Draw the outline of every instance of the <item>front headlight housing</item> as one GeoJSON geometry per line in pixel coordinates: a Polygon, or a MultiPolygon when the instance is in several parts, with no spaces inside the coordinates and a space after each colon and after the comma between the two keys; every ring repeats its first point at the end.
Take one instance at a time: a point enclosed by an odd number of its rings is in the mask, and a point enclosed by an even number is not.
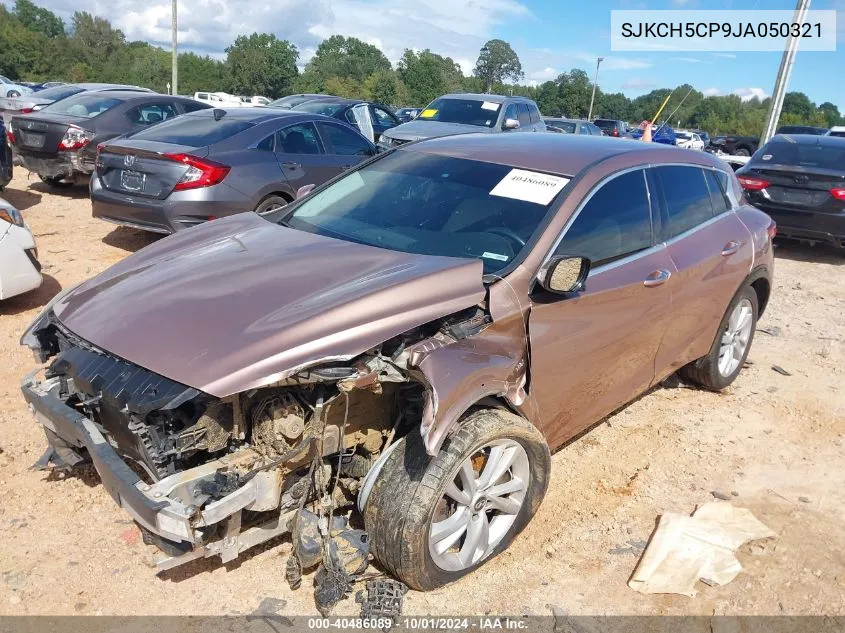
{"type": "Polygon", "coordinates": [[[4,220],[9,223],[20,227],[24,227],[24,221],[22,216],[16,208],[9,206],[0,206],[0,220],[4,220]]]}
{"type": "Polygon", "coordinates": [[[379,144],[386,148],[391,148],[394,144],[394,140],[385,134],[380,135],[379,144]]]}

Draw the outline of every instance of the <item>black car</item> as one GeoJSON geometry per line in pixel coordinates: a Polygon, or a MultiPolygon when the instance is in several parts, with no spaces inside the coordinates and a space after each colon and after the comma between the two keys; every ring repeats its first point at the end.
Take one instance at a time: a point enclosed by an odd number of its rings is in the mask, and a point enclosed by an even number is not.
{"type": "Polygon", "coordinates": [[[778,236],[828,243],[845,249],[845,138],[811,135],[777,135],[754,154],[747,164],[735,172],[750,203],[769,214],[777,224],[778,236]]]}
{"type": "Polygon", "coordinates": [[[0,122],[0,192],[8,185],[12,178],[13,172],[13,162],[11,150],[7,141],[7,131],[1,119],[0,122]]]}
{"type": "Polygon", "coordinates": [[[596,119],[592,122],[603,131],[605,135],[615,137],[624,137],[628,132],[628,127],[626,123],[620,120],[604,119],[596,119]]]}
{"type": "Polygon", "coordinates": [[[785,125],[777,129],[777,134],[805,134],[821,136],[826,134],[828,128],[798,125],[785,125]]]}
{"type": "Polygon", "coordinates": [[[416,118],[422,110],[422,108],[401,108],[394,111],[395,115],[400,122],[405,123],[410,121],[416,118]]]}
{"type": "Polygon", "coordinates": [[[358,122],[355,111],[366,113],[372,125],[373,131],[373,141],[377,142],[383,132],[402,123],[386,105],[351,99],[347,99],[335,97],[334,99],[325,98],[303,102],[291,108],[292,110],[328,116],[338,119],[356,127],[359,131],[364,132],[358,122]]]}
{"type": "Polygon", "coordinates": [[[96,149],[99,144],[125,134],[137,131],[187,112],[209,108],[209,105],[182,97],[132,91],[83,92],[56,102],[37,112],[11,117],[11,139],[16,161],[29,170],[38,174],[42,181],[52,186],[59,186],[90,175],[95,167],[96,149]]]}
{"type": "Polygon", "coordinates": [[[712,153],[722,152],[727,154],[739,156],[751,156],[759,147],[759,137],[745,136],[727,135],[714,137],[710,141],[710,145],[706,146],[706,150],[712,153]]]}

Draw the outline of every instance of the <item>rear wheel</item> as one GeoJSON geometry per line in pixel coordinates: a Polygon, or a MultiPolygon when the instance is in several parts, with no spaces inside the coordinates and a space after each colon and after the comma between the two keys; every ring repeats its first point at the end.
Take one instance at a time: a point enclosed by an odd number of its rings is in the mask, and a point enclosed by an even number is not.
{"type": "Polygon", "coordinates": [[[412,431],[388,457],[373,486],[364,511],[371,547],[378,561],[393,575],[415,589],[429,590],[459,579],[506,549],[533,516],[546,492],[551,465],[549,450],[540,432],[523,418],[502,410],[485,409],[473,412],[464,420],[458,432],[448,440],[436,456],[428,457],[420,434],[412,431]]]}
{"type": "Polygon", "coordinates": [[[757,322],[759,308],[757,294],[752,287],[746,285],[734,298],[729,306],[717,332],[716,339],[707,355],[682,368],[679,372],[682,378],[715,391],[721,390],[732,384],[742,369],[751,347],[757,322]]]}
{"type": "Polygon", "coordinates": [[[8,99],[9,98],[13,98],[21,96],[19,91],[15,90],[10,90],[7,94],[8,99]]]}
{"type": "Polygon", "coordinates": [[[748,150],[744,148],[738,148],[734,153],[734,155],[739,156],[747,157],[751,155],[749,150],[748,150]]]}
{"type": "Polygon", "coordinates": [[[277,195],[271,195],[262,200],[255,209],[255,212],[260,215],[266,215],[282,208],[290,202],[286,199],[277,195]]]}
{"type": "Polygon", "coordinates": [[[55,177],[39,176],[42,182],[43,182],[52,188],[66,188],[72,186],[73,183],[66,180],[62,177],[55,177]]]}

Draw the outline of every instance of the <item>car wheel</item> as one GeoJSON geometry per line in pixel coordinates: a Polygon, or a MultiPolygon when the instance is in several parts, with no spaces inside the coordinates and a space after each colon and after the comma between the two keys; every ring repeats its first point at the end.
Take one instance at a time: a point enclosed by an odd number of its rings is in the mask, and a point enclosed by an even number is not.
{"type": "Polygon", "coordinates": [[[738,148],[734,153],[734,155],[739,156],[747,157],[751,155],[749,151],[750,150],[748,150],[744,148],[738,148]]]}
{"type": "Polygon", "coordinates": [[[365,524],[370,535],[370,546],[377,560],[393,575],[414,589],[429,590],[459,579],[506,549],[535,513],[546,492],[551,465],[550,451],[539,431],[526,420],[510,412],[484,408],[468,415],[457,432],[447,440],[439,453],[433,457],[427,455],[420,433],[412,430],[388,456],[371,490],[364,509],[365,524]]]}
{"type": "Polygon", "coordinates": [[[21,96],[19,92],[15,90],[11,90],[5,95],[9,98],[13,98],[21,96]]]}
{"type": "Polygon", "coordinates": [[[711,349],[707,355],[682,368],[679,372],[682,378],[718,392],[733,383],[743,366],[750,350],[755,333],[759,310],[757,294],[751,286],[746,286],[734,297],[721,322],[711,349]]]}
{"type": "Polygon", "coordinates": [[[255,212],[260,215],[265,215],[271,213],[280,209],[287,205],[289,201],[281,196],[271,195],[262,200],[255,209],[255,212]]]}
{"type": "Polygon", "coordinates": [[[42,182],[43,182],[52,188],[66,188],[72,186],[73,183],[67,181],[61,177],[55,177],[39,176],[42,182]]]}

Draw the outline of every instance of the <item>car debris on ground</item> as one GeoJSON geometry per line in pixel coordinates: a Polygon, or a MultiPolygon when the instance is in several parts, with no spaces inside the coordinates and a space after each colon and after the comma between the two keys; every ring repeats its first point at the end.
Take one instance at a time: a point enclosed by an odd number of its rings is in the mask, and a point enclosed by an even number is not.
{"type": "Polygon", "coordinates": [[[724,585],[732,581],[743,569],[734,552],[746,542],[778,536],[774,532],[757,519],[748,509],[740,508],[724,502],[710,502],[701,506],[690,516],[671,512],[663,514],[638,566],[628,583],[629,587],[640,593],[672,593],[694,597],[697,593],[695,585],[700,580],[708,585],[724,585]]]}

